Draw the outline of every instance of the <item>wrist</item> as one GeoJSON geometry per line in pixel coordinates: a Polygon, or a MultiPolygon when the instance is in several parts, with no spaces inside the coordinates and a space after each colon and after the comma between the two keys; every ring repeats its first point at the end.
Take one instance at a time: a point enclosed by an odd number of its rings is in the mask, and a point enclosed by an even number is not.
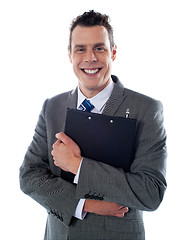
{"type": "Polygon", "coordinates": [[[96,200],[86,199],[84,203],[83,210],[83,211],[87,212],[94,213],[95,208],[96,204],[97,206],[98,200],[96,200]]]}
{"type": "Polygon", "coordinates": [[[86,199],[84,203],[83,210],[83,211],[87,212],[91,211],[90,210],[88,206],[89,206],[89,201],[91,200],[87,199],[86,199]]]}
{"type": "Polygon", "coordinates": [[[82,159],[81,155],[80,157],[79,155],[77,158],[76,156],[75,163],[71,172],[76,175],[80,166],[82,159]]]}

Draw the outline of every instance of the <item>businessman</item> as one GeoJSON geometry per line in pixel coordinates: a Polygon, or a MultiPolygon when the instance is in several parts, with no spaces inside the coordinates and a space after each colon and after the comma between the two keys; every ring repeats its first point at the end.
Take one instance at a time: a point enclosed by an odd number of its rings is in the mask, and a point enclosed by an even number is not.
{"type": "Polygon", "coordinates": [[[147,211],[153,211],[158,208],[163,198],[166,187],[165,173],[166,149],[166,136],[163,124],[163,111],[161,102],[128,89],[123,86],[118,78],[111,74],[113,62],[116,58],[117,47],[114,43],[113,32],[108,16],[93,11],[89,11],[74,19],[70,28],[69,49],[69,58],[78,81],[78,85],[76,89],[59,95],[45,101],[35,131],[33,139],[26,153],[24,161],[20,169],[20,185],[23,192],[27,194],[44,207],[48,213],[45,235],[44,240],[126,240],[145,240],[145,235],[142,212],[147,211]],[[134,158],[129,172],[82,156],[78,145],[64,133],[67,108],[83,110],[105,115],[125,117],[128,108],[130,118],[137,119],[134,158]],[[69,175],[73,176],[72,182],[66,180],[69,175]]]}

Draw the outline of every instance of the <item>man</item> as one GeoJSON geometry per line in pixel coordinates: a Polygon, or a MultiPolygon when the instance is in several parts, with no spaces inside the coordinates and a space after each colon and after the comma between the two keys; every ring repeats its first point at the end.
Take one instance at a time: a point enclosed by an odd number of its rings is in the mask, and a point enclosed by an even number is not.
{"type": "Polygon", "coordinates": [[[84,239],[89,240],[106,240],[145,239],[142,211],[152,211],[158,208],[162,200],[166,188],[165,171],[166,147],[166,137],[163,125],[162,104],[158,101],[143,95],[124,88],[116,76],[111,75],[112,62],[116,59],[116,46],[113,39],[113,32],[106,15],[91,11],[85,13],[74,20],[70,30],[69,57],[78,80],[78,86],[75,90],[61,94],[45,101],[38,122],[33,139],[20,170],[20,184],[23,191],[47,209],[48,215],[45,237],[46,240],[84,239]],[[92,112],[107,115],[125,117],[127,108],[131,118],[137,119],[134,159],[129,172],[125,172],[121,169],[82,156],[79,146],[64,133],[66,114],[67,108],[81,109],[81,103],[86,99],[91,101],[87,104],[93,104],[92,112]],[[65,175],[69,172],[74,174],[74,183],[65,180],[65,175]]]}

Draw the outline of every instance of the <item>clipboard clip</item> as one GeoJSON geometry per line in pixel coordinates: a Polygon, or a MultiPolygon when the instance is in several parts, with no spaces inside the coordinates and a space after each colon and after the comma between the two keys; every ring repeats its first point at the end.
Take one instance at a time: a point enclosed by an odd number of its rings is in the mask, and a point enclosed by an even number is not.
{"type": "Polygon", "coordinates": [[[130,112],[129,108],[128,110],[127,108],[125,117],[128,118],[129,118],[130,112]]]}

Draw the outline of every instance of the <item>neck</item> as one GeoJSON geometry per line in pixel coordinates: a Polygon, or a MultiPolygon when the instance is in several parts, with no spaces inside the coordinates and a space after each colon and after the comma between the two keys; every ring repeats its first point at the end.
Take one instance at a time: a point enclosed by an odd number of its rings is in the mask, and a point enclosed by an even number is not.
{"type": "Polygon", "coordinates": [[[93,88],[88,88],[81,85],[79,81],[79,84],[78,85],[80,90],[85,97],[90,99],[97,95],[99,93],[105,88],[106,88],[111,81],[111,79],[109,79],[106,83],[106,84],[101,87],[93,88]]]}

